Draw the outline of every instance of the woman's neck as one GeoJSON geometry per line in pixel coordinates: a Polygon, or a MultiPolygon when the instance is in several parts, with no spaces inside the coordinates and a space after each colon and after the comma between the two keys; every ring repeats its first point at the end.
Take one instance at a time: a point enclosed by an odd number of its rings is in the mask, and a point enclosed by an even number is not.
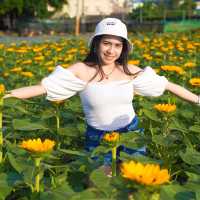
{"type": "Polygon", "coordinates": [[[110,72],[112,70],[117,67],[117,64],[113,63],[115,64],[105,65],[104,66],[103,64],[102,69],[106,74],[106,72],[110,72]]]}
{"type": "Polygon", "coordinates": [[[104,75],[103,75],[105,79],[110,79],[110,78],[114,72],[116,70],[117,66],[116,64],[114,64],[110,65],[102,66],[102,68],[104,75]]]}

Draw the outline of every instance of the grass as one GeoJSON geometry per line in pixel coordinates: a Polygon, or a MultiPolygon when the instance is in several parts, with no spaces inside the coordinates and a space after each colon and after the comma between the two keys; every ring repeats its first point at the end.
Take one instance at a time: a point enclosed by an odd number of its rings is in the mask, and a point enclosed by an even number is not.
{"type": "Polygon", "coordinates": [[[184,21],[170,22],[166,22],[164,29],[164,32],[180,32],[189,31],[193,30],[198,29],[200,28],[200,20],[182,20],[184,21]]]}

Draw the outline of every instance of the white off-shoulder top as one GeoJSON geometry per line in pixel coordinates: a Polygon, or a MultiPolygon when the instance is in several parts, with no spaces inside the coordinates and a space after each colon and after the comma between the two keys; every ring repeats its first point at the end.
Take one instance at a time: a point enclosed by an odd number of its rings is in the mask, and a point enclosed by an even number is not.
{"type": "Polygon", "coordinates": [[[164,76],[160,76],[156,74],[154,70],[150,67],[146,67],[143,72],[138,75],[135,79],[131,80],[122,80],[109,82],[105,83],[99,82],[90,82],[88,83],[76,77],[70,70],[62,68],[61,66],[57,66],[55,70],[47,77],[43,79],[41,83],[46,90],[47,94],[47,99],[51,101],[63,100],[69,98],[74,95],[78,93],[81,99],[82,104],[84,113],[88,124],[98,129],[103,130],[115,130],[125,126],[131,122],[135,115],[135,112],[132,103],[134,96],[134,92],[143,96],[158,96],[162,95],[165,90],[168,80],[164,76]]]}

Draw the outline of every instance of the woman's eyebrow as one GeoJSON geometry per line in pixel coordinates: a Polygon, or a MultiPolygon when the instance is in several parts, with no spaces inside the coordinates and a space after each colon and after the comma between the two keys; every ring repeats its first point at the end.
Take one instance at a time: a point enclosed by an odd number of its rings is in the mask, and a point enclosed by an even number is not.
{"type": "MultiPolygon", "coordinates": [[[[106,39],[101,40],[104,42],[113,43],[113,42],[108,40],[106,39]]],[[[119,42],[121,41],[117,42],[114,42],[116,44],[122,44],[124,42],[119,42]]]]}

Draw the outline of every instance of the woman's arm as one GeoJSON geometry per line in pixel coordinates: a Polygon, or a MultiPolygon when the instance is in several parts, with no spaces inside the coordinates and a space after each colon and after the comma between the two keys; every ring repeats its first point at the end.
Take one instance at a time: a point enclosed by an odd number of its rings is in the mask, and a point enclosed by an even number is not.
{"type": "Polygon", "coordinates": [[[46,92],[45,88],[41,85],[36,85],[32,86],[24,87],[16,89],[9,91],[9,94],[7,94],[3,97],[5,98],[14,97],[21,99],[25,99],[41,95],[45,94],[46,92]]]}
{"type": "Polygon", "coordinates": [[[179,85],[172,83],[173,82],[168,82],[167,87],[166,85],[166,90],[167,90],[184,99],[191,102],[196,103],[199,105],[200,105],[199,98],[199,96],[193,93],[179,85]]]}

